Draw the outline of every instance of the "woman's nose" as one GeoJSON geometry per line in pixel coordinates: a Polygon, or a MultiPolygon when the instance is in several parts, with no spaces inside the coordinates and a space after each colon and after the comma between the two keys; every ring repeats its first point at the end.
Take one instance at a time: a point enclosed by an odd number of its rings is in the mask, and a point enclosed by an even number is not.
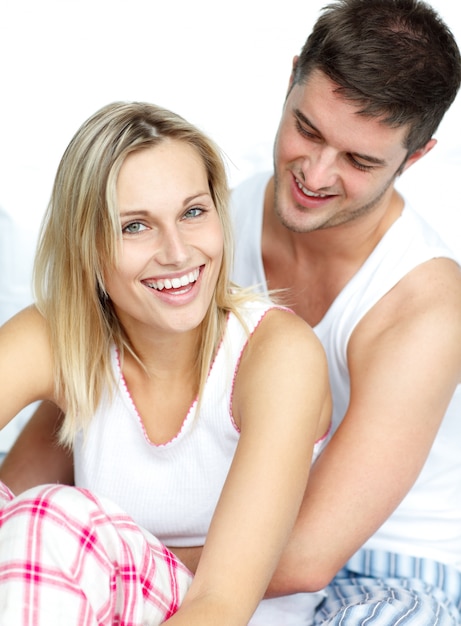
{"type": "Polygon", "coordinates": [[[179,228],[176,226],[165,229],[162,233],[156,255],[156,260],[163,265],[181,265],[189,258],[189,249],[179,228]]]}

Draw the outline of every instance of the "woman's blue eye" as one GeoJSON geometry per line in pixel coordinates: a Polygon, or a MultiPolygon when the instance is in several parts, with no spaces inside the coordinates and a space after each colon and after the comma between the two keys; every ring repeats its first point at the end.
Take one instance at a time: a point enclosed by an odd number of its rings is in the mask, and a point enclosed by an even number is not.
{"type": "Polygon", "coordinates": [[[198,207],[194,207],[190,209],[183,215],[186,217],[197,217],[201,215],[204,211],[204,210],[198,207]]]}
{"type": "Polygon", "coordinates": [[[146,228],[142,223],[138,222],[132,222],[123,228],[122,231],[124,233],[128,233],[132,234],[137,233],[145,229],[146,228]]]}

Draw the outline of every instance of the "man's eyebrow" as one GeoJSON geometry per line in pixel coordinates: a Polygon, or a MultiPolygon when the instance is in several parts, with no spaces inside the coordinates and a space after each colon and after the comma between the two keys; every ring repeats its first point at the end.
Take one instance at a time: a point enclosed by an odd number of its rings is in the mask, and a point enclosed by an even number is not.
{"type": "MultiPolygon", "coordinates": [[[[351,156],[358,159],[369,162],[371,164],[379,166],[384,166],[388,163],[383,159],[369,155],[362,154],[357,152],[350,152],[351,156]]],[[[313,130],[322,138],[322,134],[315,126],[299,109],[295,109],[294,114],[297,119],[304,124],[308,126],[313,130]]]]}
{"type": "Polygon", "coordinates": [[[294,114],[296,118],[303,123],[309,126],[309,127],[320,135],[321,135],[320,131],[316,128],[310,120],[298,109],[294,109],[294,114]]]}
{"type": "Polygon", "coordinates": [[[351,157],[352,156],[361,160],[369,162],[371,164],[379,166],[386,166],[387,162],[383,159],[382,159],[368,155],[363,155],[359,153],[351,153],[351,157]]]}

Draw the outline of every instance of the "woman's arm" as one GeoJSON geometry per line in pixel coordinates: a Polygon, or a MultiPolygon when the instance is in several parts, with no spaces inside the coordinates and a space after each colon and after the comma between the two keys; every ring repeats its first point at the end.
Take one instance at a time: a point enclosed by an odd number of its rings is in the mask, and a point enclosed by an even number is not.
{"type": "Polygon", "coordinates": [[[274,310],[268,313],[250,340],[241,362],[234,386],[233,415],[241,430],[241,436],[231,468],[213,518],[194,580],[181,608],[167,623],[173,625],[246,625],[264,593],[294,524],[306,485],[314,442],[327,428],[330,415],[330,402],[326,361],[322,348],[312,331],[302,320],[285,311],[274,310]]]}
{"type": "MultiPolygon", "coordinates": [[[[21,410],[30,404],[40,399],[47,398],[53,399],[54,392],[52,358],[46,325],[42,317],[33,306],[20,312],[0,328],[0,381],[1,379],[0,428],[4,426],[21,410]]],[[[15,481],[15,469],[5,459],[0,477],[15,491],[22,481],[15,481]]],[[[18,456],[18,466],[25,465],[27,460],[18,456]]],[[[32,477],[33,467],[25,470],[32,477]]],[[[39,433],[40,423],[35,431],[35,436],[39,433]]]]}

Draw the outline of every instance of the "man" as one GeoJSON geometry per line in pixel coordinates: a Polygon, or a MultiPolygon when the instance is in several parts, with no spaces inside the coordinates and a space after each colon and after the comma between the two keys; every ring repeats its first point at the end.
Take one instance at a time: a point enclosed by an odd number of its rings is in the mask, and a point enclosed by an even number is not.
{"type": "MultiPolygon", "coordinates": [[[[416,0],[340,0],[324,9],[294,66],[274,149],[274,175],[261,175],[241,185],[233,195],[234,217],[238,227],[235,280],[243,284],[261,284],[281,292],[286,302],[314,327],[327,352],[334,403],[333,430],[330,443],[314,466],[299,517],[268,594],[274,595],[326,589],[328,598],[317,609],[315,624],[411,624],[422,626],[461,623],[461,402],[456,394],[461,378],[461,274],[452,254],[424,222],[404,202],[394,188],[395,179],[433,148],[435,131],[459,89],[461,70],[460,53],[450,33],[430,7],[416,0]]],[[[10,483],[15,457],[11,457],[0,476],[10,483]]],[[[39,418],[51,420],[44,407],[28,429],[41,429],[39,418]]],[[[180,554],[192,566],[197,552],[180,554]]]]}
{"type": "Polygon", "coordinates": [[[298,522],[271,589],[275,593],[314,590],[330,583],[327,601],[319,608],[317,620],[331,624],[401,624],[461,623],[460,612],[448,609],[449,600],[461,607],[461,401],[454,396],[461,372],[461,281],[459,269],[434,233],[406,206],[394,188],[395,179],[436,145],[432,136],[460,86],[460,57],[455,42],[429,7],[412,0],[344,0],[324,10],[294,66],[274,149],[274,175],[260,175],[240,185],[232,197],[238,228],[235,280],[244,284],[266,284],[271,289],[287,289],[286,301],[313,326],[327,351],[334,402],[333,438],[313,469],[298,522]],[[442,596],[449,578],[453,593],[442,596]]]}

